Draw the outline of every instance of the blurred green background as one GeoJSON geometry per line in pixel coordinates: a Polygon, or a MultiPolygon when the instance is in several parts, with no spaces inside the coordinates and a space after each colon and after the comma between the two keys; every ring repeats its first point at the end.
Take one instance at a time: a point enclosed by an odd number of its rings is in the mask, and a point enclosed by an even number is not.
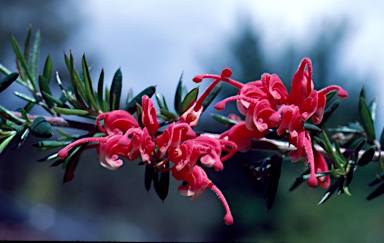
{"type": "MultiPolygon", "coordinates": [[[[69,80],[62,53],[72,51],[79,64],[82,53],[86,52],[88,61],[97,71],[103,68],[110,77],[121,66],[126,93],[132,87],[136,93],[150,85],[158,85],[158,91],[167,97],[167,101],[171,104],[180,72],[185,71],[184,83],[189,87],[195,87],[190,78],[199,73],[220,73],[222,68],[231,67],[234,78],[245,82],[258,79],[264,72],[277,73],[288,87],[294,72],[303,57],[310,57],[313,63],[315,88],[337,83],[351,94],[326,126],[333,127],[358,120],[357,111],[358,94],[364,84],[369,98],[379,96],[381,85],[375,68],[381,66],[375,56],[369,57],[373,44],[357,51],[362,57],[353,61],[348,58],[353,49],[350,45],[359,37],[362,29],[369,29],[369,25],[360,25],[355,11],[376,11],[384,6],[377,1],[368,1],[366,5],[351,6],[348,1],[314,1],[315,7],[306,6],[306,1],[293,1],[289,7],[266,1],[245,1],[241,4],[216,2],[182,3],[167,0],[162,8],[150,1],[139,3],[111,1],[103,5],[102,1],[30,1],[0,0],[0,63],[16,71],[9,37],[11,32],[21,43],[25,36],[29,23],[42,34],[42,61],[49,53],[63,81],[69,80]],[[279,14],[287,19],[301,17],[299,21],[308,25],[293,25],[298,22],[277,23],[279,14]],[[329,8],[339,10],[327,14],[329,8]],[[343,66],[344,61],[351,66],[343,66]]],[[[8,149],[0,156],[0,240],[168,241],[235,241],[378,242],[384,238],[382,227],[384,207],[382,196],[369,202],[365,199],[371,190],[366,185],[379,169],[375,163],[359,169],[349,189],[353,196],[335,195],[323,205],[316,206],[325,191],[321,188],[310,188],[304,184],[292,192],[288,191],[295,177],[302,173],[303,165],[284,162],[277,197],[273,208],[267,213],[264,197],[264,186],[247,168],[245,164],[256,161],[262,155],[255,151],[238,154],[225,163],[225,170],[219,173],[207,169],[208,176],[224,193],[231,207],[235,221],[234,226],[226,226],[223,221],[224,211],[217,197],[208,190],[194,202],[177,194],[178,182],[171,179],[170,192],[164,203],[159,199],[153,189],[147,192],[144,187],[144,167],[128,161],[118,171],[109,171],[100,166],[94,150],[84,152],[73,182],[62,184],[64,172],[58,167],[50,167],[50,162],[36,162],[53,151],[41,152],[30,145],[39,141],[31,136],[23,146],[14,152],[8,149]]],[[[196,129],[203,131],[222,132],[226,128],[213,120],[208,113],[218,113],[210,106],[196,129]]],[[[24,104],[11,93],[21,87],[14,84],[0,96],[0,104],[10,109],[16,109],[24,104]]],[[[224,85],[219,99],[237,93],[234,88],[224,85]]],[[[227,110],[219,114],[236,113],[235,104],[230,104],[227,110]]],[[[381,132],[380,116],[376,129],[381,132]]],[[[34,112],[44,114],[43,110],[35,109],[34,112]]],[[[366,16],[369,12],[360,12],[360,16],[366,16]]]]}

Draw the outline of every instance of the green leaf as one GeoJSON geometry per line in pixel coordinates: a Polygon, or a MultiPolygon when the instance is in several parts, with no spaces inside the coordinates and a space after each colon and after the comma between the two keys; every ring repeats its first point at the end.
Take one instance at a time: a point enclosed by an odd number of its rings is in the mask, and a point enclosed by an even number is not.
{"type": "Polygon", "coordinates": [[[18,132],[17,136],[18,138],[16,144],[14,148],[11,149],[13,150],[19,148],[26,140],[28,136],[30,133],[30,129],[28,127],[24,127],[24,130],[19,132],[18,132]]]}
{"type": "Polygon", "coordinates": [[[122,73],[120,69],[120,67],[115,73],[113,79],[110,90],[110,95],[109,99],[110,105],[110,110],[118,110],[120,106],[120,100],[122,89],[122,73]]]}
{"type": "MultiPolygon", "coordinates": [[[[321,122],[318,126],[321,127],[323,127],[325,123],[326,123],[333,113],[339,106],[341,103],[340,99],[338,99],[335,101],[325,109],[322,121],[321,122]]],[[[336,93],[337,92],[333,93],[336,94],[336,93]]]]}
{"type": "Polygon", "coordinates": [[[34,147],[39,147],[37,148],[48,147],[52,148],[59,147],[63,147],[71,143],[71,141],[64,141],[48,140],[39,141],[39,142],[31,145],[34,147]]]}
{"type": "Polygon", "coordinates": [[[19,75],[18,73],[12,73],[3,78],[0,82],[0,93],[10,86],[16,79],[17,81],[17,79],[19,75]]]}
{"type": "Polygon", "coordinates": [[[105,112],[109,110],[104,105],[105,103],[103,98],[104,82],[104,70],[102,69],[100,74],[99,77],[98,82],[97,95],[97,99],[99,106],[101,109],[101,110],[105,112]]]}
{"type": "Polygon", "coordinates": [[[140,104],[141,105],[142,100],[142,96],[146,95],[151,98],[156,91],[156,86],[150,86],[148,87],[142,91],[131,100],[127,105],[125,109],[127,111],[131,114],[135,113],[137,109],[136,103],[140,104]]]}
{"type": "Polygon", "coordinates": [[[179,81],[176,90],[174,102],[174,106],[176,113],[180,115],[182,114],[181,110],[182,111],[181,105],[184,98],[186,94],[184,94],[184,87],[182,81],[183,77],[183,73],[182,73],[179,79],[179,81]]]}
{"type": "Polygon", "coordinates": [[[384,173],[382,172],[379,173],[381,174],[376,174],[376,177],[369,182],[368,186],[370,187],[375,185],[383,181],[384,181],[384,173]]]}
{"type": "Polygon", "coordinates": [[[32,78],[33,76],[32,82],[36,82],[37,73],[38,69],[38,64],[39,60],[40,50],[41,38],[40,31],[38,30],[35,35],[35,41],[34,41],[32,50],[31,55],[30,63],[29,67],[31,74],[32,78]]]}
{"type": "Polygon", "coordinates": [[[289,189],[289,191],[293,191],[295,189],[301,184],[305,181],[304,176],[305,175],[309,174],[310,170],[310,168],[307,168],[299,177],[295,178],[295,181],[289,189]]]}
{"type": "Polygon", "coordinates": [[[305,122],[304,123],[304,128],[309,131],[320,132],[323,130],[319,127],[311,123],[305,122]]]}
{"type": "Polygon", "coordinates": [[[1,142],[0,147],[0,155],[3,151],[8,145],[16,135],[18,133],[15,131],[11,131],[11,134],[5,139],[1,142]]]}
{"type": "Polygon", "coordinates": [[[384,192],[384,183],[381,183],[374,191],[367,196],[367,200],[371,200],[383,194],[384,192]]]}
{"type": "Polygon", "coordinates": [[[167,110],[168,112],[168,109],[165,109],[165,107],[163,101],[164,97],[163,97],[158,93],[156,93],[155,96],[157,103],[160,109],[167,110]]]}
{"type": "Polygon", "coordinates": [[[48,83],[49,85],[50,81],[52,74],[52,61],[50,55],[48,55],[46,60],[45,63],[43,72],[43,76],[47,83],[48,83]]]}
{"type": "Polygon", "coordinates": [[[362,148],[365,144],[366,143],[366,139],[360,138],[359,144],[358,142],[357,145],[355,149],[354,154],[355,158],[358,158],[359,153],[362,148]]]}
{"type": "Polygon", "coordinates": [[[78,115],[83,116],[88,114],[90,113],[86,110],[78,109],[73,109],[57,107],[53,107],[53,109],[54,109],[56,113],[60,114],[69,115],[78,115]]]}
{"type": "Polygon", "coordinates": [[[94,91],[92,85],[91,77],[89,72],[88,63],[87,65],[85,54],[84,54],[82,58],[82,69],[84,77],[84,81],[85,85],[87,100],[88,100],[90,105],[94,108],[95,112],[99,110],[98,106],[96,102],[94,91]]]}
{"type": "Polygon", "coordinates": [[[21,52],[18,44],[17,41],[13,35],[11,37],[11,41],[13,49],[15,53],[17,61],[19,62],[24,71],[34,88],[36,88],[35,86],[34,79],[31,75],[30,71],[29,70],[27,62],[21,52]]]}
{"type": "MultiPolygon", "coordinates": [[[[74,66],[74,62],[72,52],[70,53],[70,57],[69,59],[65,53],[64,54],[65,62],[69,71],[70,75],[71,84],[73,89],[73,93],[74,93],[76,99],[71,99],[76,101],[77,105],[76,107],[84,109],[85,109],[89,108],[85,105],[83,98],[85,99],[86,95],[85,93],[85,89],[81,80],[81,79],[74,66]]],[[[71,102],[69,98],[68,101],[70,101],[71,102]]]]}
{"type": "Polygon", "coordinates": [[[222,83],[218,83],[212,90],[208,95],[205,100],[204,100],[202,104],[203,108],[203,111],[207,108],[218,94],[220,92],[222,85],[222,83]]]}
{"type": "Polygon", "coordinates": [[[182,102],[181,107],[181,114],[182,114],[188,109],[191,104],[197,100],[198,94],[198,92],[199,90],[197,86],[196,88],[192,89],[185,97],[182,102]]]}
{"type": "Polygon", "coordinates": [[[281,173],[282,159],[281,155],[274,155],[270,158],[270,162],[269,164],[271,165],[268,170],[269,172],[267,188],[267,209],[268,211],[272,208],[277,192],[280,177],[281,173]]]}
{"type": "Polygon", "coordinates": [[[362,125],[370,141],[374,141],[375,139],[375,133],[373,121],[370,111],[365,101],[364,96],[364,90],[363,88],[360,95],[359,108],[359,112],[362,123],[362,125]]]}
{"type": "Polygon", "coordinates": [[[368,107],[369,107],[369,110],[373,121],[375,121],[377,108],[377,101],[375,97],[370,103],[368,107]]]}
{"type": "Polygon", "coordinates": [[[13,122],[17,123],[21,123],[22,124],[26,122],[22,119],[16,116],[7,109],[4,107],[0,105],[0,115],[1,115],[6,118],[13,122]]]}
{"type": "Polygon", "coordinates": [[[384,127],[383,127],[380,137],[380,147],[383,148],[384,148],[384,127]]]}
{"type": "Polygon", "coordinates": [[[29,51],[30,41],[32,34],[32,24],[30,24],[28,28],[28,30],[26,38],[24,44],[24,57],[27,63],[29,60],[29,51]]]}
{"type": "Polygon", "coordinates": [[[72,105],[77,108],[81,107],[80,106],[80,105],[68,90],[65,89],[59,76],[58,72],[56,72],[56,79],[59,86],[65,99],[66,100],[72,105]]]}
{"type": "Polygon", "coordinates": [[[39,82],[40,92],[41,92],[43,97],[45,101],[48,106],[48,107],[52,108],[54,105],[52,101],[48,98],[47,98],[46,94],[47,95],[53,96],[52,95],[50,88],[46,79],[41,75],[39,75],[39,82]]]}
{"type": "Polygon", "coordinates": [[[320,205],[327,201],[334,193],[340,186],[341,185],[342,185],[344,181],[344,177],[339,177],[330,187],[325,193],[318,203],[318,205],[320,205]]]}
{"type": "Polygon", "coordinates": [[[37,137],[48,138],[52,136],[53,136],[54,132],[52,126],[48,123],[44,117],[40,116],[36,118],[35,118],[31,125],[30,126],[30,130],[33,135],[37,137]]]}
{"type": "MultiPolygon", "coordinates": [[[[160,199],[164,201],[166,198],[168,194],[170,177],[170,172],[171,171],[167,170],[163,172],[159,172],[155,173],[153,183],[154,181],[154,187],[156,192],[160,199]]],[[[164,164],[162,169],[166,169],[169,168],[169,163],[165,163],[167,164],[164,164]]]]}
{"type": "Polygon", "coordinates": [[[175,120],[175,121],[179,119],[179,116],[178,115],[166,110],[160,109],[160,114],[164,115],[167,119],[168,120],[175,120]]]}
{"type": "MultiPolygon", "coordinates": [[[[42,90],[42,94],[43,96],[46,101],[49,100],[49,102],[51,102],[57,104],[58,106],[62,106],[64,105],[62,101],[58,99],[57,99],[51,95],[43,91],[42,90]]],[[[53,107],[53,106],[54,105],[50,106],[53,107]]]]}
{"type": "Polygon", "coordinates": [[[226,116],[221,115],[217,114],[211,114],[212,117],[216,120],[227,125],[234,125],[238,123],[240,121],[238,121],[234,119],[229,118],[226,116]]]}
{"type": "Polygon", "coordinates": [[[145,170],[144,183],[146,190],[149,191],[151,187],[151,185],[155,175],[155,168],[151,166],[145,166],[145,170]]]}
{"type": "Polygon", "coordinates": [[[358,161],[357,165],[358,164],[360,166],[364,166],[368,164],[372,159],[374,155],[376,150],[376,146],[374,145],[372,146],[367,150],[364,153],[358,161]]]}

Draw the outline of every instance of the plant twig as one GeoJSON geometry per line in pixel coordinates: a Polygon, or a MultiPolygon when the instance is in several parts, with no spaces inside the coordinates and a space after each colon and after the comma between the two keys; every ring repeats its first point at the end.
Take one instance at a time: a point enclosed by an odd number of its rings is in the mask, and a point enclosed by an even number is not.
{"type": "MultiPolygon", "coordinates": [[[[62,127],[79,129],[84,130],[93,131],[97,131],[97,130],[94,124],[83,122],[75,121],[67,119],[65,119],[61,117],[57,117],[43,116],[47,121],[50,125],[57,127],[62,127]]],[[[32,121],[38,117],[38,115],[33,115],[27,114],[28,119],[32,121]]],[[[16,117],[23,118],[21,113],[20,112],[12,111],[12,112],[16,117]]]]}

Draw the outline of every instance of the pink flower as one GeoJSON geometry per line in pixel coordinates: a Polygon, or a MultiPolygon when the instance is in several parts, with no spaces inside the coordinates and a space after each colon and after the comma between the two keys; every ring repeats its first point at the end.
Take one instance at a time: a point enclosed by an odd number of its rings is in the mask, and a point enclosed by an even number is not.
{"type": "Polygon", "coordinates": [[[196,137],[196,134],[192,129],[189,124],[180,122],[181,123],[173,123],[168,126],[163,133],[157,136],[156,139],[156,144],[157,144],[162,155],[166,154],[166,153],[170,148],[174,147],[178,147],[181,142],[187,139],[190,139],[196,137]]]}
{"type": "Polygon", "coordinates": [[[156,131],[157,131],[159,127],[159,123],[158,123],[156,111],[153,103],[151,99],[146,95],[145,94],[142,98],[142,112],[143,110],[142,117],[142,122],[143,126],[147,128],[149,133],[152,135],[154,135],[156,131]]]}
{"type": "Polygon", "coordinates": [[[96,124],[99,130],[104,133],[108,135],[115,134],[122,134],[130,128],[135,127],[139,127],[139,125],[136,120],[131,114],[126,111],[122,110],[114,110],[114,111],[103,113],[99,115],[96,119],[96,124]],[[104,127],[102,126],[101,125],[101,120],[104,120],[104,127]]]}
{"type": "Polygon", "coordinates": [[[194,166],[191,173],[185,169],[177,170],[176,167],[172,167],[172,176],[177,180],[181,180],[186,182],[186,184],[183,184],[178,187],[178,190],[181,195],[190,197],[193,200],[197,199],[206,189],[208,187],[215,193],[223,205],[226,212],[226,214],[224,218],[224,222],[228,225],[233,225],[233,217],[231,213],[230,208],[224,196],[220,190],[209,180],[207,175],[203,169],[199,166],[194,166]]]}
{"type": "Polygon", "coordinates": [[[68,155],[68,151],[72,148],[85,143],[99,143],[97,150],[99,157],[101,165],[106,168],[113,170],[118,168],[122,166],[123,162],[119,158],[119,156],[125,156],[128,148],[125,146],[121,146],[118,142],[122,135],[116,134],[114,135],[109,135],[105,137],[95,137],[83,138],[76,141],[68,145],[62,149],[58,153],[58,157],[62,159],[66,158],[68,155]]]}

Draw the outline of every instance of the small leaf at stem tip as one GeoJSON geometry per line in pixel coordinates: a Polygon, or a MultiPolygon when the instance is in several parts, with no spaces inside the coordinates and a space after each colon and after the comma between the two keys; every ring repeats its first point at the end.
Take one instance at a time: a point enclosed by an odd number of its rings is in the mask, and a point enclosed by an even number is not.
{"type": "Polygon", "coordinates": [[[14,72],[15,73],[12,73],[3,78],[0,82],[0,93],[10,86],[14,81],[18,79],[19,74],[14,72]]]}
{"type": "Polygon", "coordinates": [[[40,53],[41,38],[40,31],[38,30],[35,35],[35,39],[33,45],[31,53],[31,57],[30,62],[29,69],[31,73],[32,78],[33,78],[32,82],[36,82],[36,78],[38,71],[38,65],[40,53]]]}
{"type": "Polygon", "coordinates": [[[234,125],[238,123],[240,121],[238,121],[234,119],[229,118],[226,116],[221,115],[217,114],[211,114],[212,118],[213,118],[218,121],[225,124],[230,125],[234,125]]]}
{"type": "Polygon", "coordinates": [[[158,93],[156,93],[155,96],[157,103],[160,109],[166,110],[168,109],[165,109],[163,101],[163,97],[158,93]]]}
{"type": "Polygon", "coordinates": [[[174,101],[174,107],[177,114],[180,115],[182,114],[181,109],[181,104],[184,97],[183,90],[183,71],[180,77],[178,84],[176,89],[174,101]]]}
{"type": "Polygon", "coordinates": [[[362,166],[364,166],[368,164],[372,159],[376,151],[376,146],[374,145],[372,146],[367,150],[366,150],[358,161],[357,165],[362,166]]]}
{"type": "Polygon", "coordinates": [[[45,63],[43,71],[43,76],[47,82],[48,83],[50,83],[50,81],[52,74],[52,61],[50,55],[48,55],[46,60],[45,63]]]}
{"type": "Polygon", "coordinates": [[[196,88],[192,89],[185,97],[182,102],[181,107],[181,114],[182,114],[189,108],[191,104],[197,100],[198,94],[198,92],[199,90],[197,86],[196,88]]]}
{"type": "Polygon", "coordinates": [[[90,113],[86,110],[78,109],[73,109],[57,107],[53,107],[54,111],[59,114],[68,115],[86,115],[90,113]]]}
{"type": "Polygon", "coordinates": [[[97,91],[97,99],[99,106],[102,110],[104,112],[108,111],[106,110],[104,110],[103,100],[104,94],[103,96],[104,84],[104,71],[102,68],[100,75],[99,75],[97,91]]]}
{"type": "Polygon", "coordinates": [[[29,61],[29,51],[30,41],[32,34],[32,24],[29,24],[28,31],[27,30],[27,35],[24,42],[24,57],[27,62],[29,61]]]}
{"type": "Polygon", "coordinates": [[[30,130],[33,135],[37,137],[48,138],[52,136],[54,132],[52,126],[48,123],[44,117],[40,116],[36,118],[35,118],[31,125],[30,126],[30,130]]]}
{"type": "Polygon", "coordinates": [[[377,105],[377,101],[375,97],[370,103],[369,105],[368,105],[371,116],[373,121],[375,121],[376,115],[377,105]]]}
{"type": "Polygon", "coordinates": [[[368,195],[366,199],[369,200],[371,200],[383,194],[384,192],[384,183],[381,183],[373,192],[368,195]]]}
{"type": "Polygon", "coordinates": [[[354,153],[355,158],[358,158],[359,153],[362,148],[365,144],[366,143],[366,139],[361,139],[361,140],[356,147],[354,153]]]}
{"type": "Polygon", "coordinates": [[[16,131],[12,131],[12,134],[2,141],[0,145],[0,155],[8,145],[16,135],[17,133],[16,131]]]}
{"type": "Polygon", "coordinates": [[[155,95],[156,90],[156,86],[150,86],[148,87],[142,91],[137,95],[129,102],[124,110],[128,111],[131,114],[135,113],[137,109],[136,103],[140,104],[141,105],[142,100],[142,96],[147,95],[148,97],[152,97],[154,93],[155,95]]]}
{"type": "Polygon", "coordinates": [[[40,147],[38,148],[47,147],[53,147],[51,148],[58,147],[63,147],[71,143],[70,141],[62,141],[48,140],[39,141],[39,142],[31,145],[34,147],[40,147]]]}
{"type": "Polygon", "coordinates": [[[57,157],[58,152],[55,152],[55,153],[48,155],[42,158],[37,160],[37,162],[42,162],[55,159],[59,157],[57,157]]]}
{"type": "Polygon", "coordinates": [[[328,120],[336,109],[340,106],[341,102],[340,99],[338,99],[335,101],[325,109],[322,121],[321,122],[318,126],[321,127],[325,126],[324,125],[328,120]]]}
{"type": "Polygon", "coordinates": [[[203,108],[203,111],[207,110],[206,109],[216,97],[219,93],[221,91],[222,83],[218,83],[208,95],[205,100],[204,100],[202,104],[203,108]]]}
{"type": "Polygon", "coordinates": [[[306,122],[304,122],[304,128],[309,131],[321,132],[322,130],[321,128],[313,124],[306,122]]]}
{"type": "MultiPolygon", "coordinates": [[[[58,106],[62,106],[64,105],[62,101],[59,99],[57,99],[51,95],[43,91],[42,90],[42,94],[44,98],[47,102],[48,99],[50,103],[51,102],[57,104],[58,106]]],[[[50,106],[53,107],[53,106],[54,105],[50,106]]]]}
{"type": "Polygon", "coordinates": [[[384,148],[384,126],[380,136],[380,142],[379,140],[380,143],[380,147],[383,148],[384,148]]]}
{"type": "Polygon", "coordinates": [[[89,101],[89,105],[96,111],[100,110],[99,109],[98,105],[97,105],[93,88],[92,83],[91,77],[89,72],[89,68],[86,60],[85,53],[82,58],[82,69],[84,78],[83,79],[86,92],[87,100],[89,101]]]}
{"type": "MultiPolygon", "coordinates": [[[[166,198],[167,197],[169,188],[170,172],[168,169],[167,171],[155,173],[154,178],[154,187],[157,194],[162,201],[164,201],[166,198]]],[[[169,163],[165,163],[167,164],[164,164],[162,169],[166,169],[169,168],[169,163]]]]}
{"type": "Polygon", "coordinates": [[[115,73],[113,78],[110,90],[109,103],[110,101],[110,110],[118,110],[120,106],[120,100],[122,89],[122,73],[120,67],[115,73]]]}
{"type": "Polygon", "coordinates": [[[144,183],[146,190],[149,191],[151,187],[152,182],[154,178],[155,172],[155,168],[151,166],[145,166],[145,170],[144,183]]]}
{"type": "Polygon", "coordinates": [[[48,106],[48,107],[52,108],[54,105],[51,99],[50,99],[45,95],[49,95],[52,96],[52,94],[50,88],[46,79],[41,75],[39,75],[39,79],[38,79],[40,90],[41,94],[42,93],[44,100],[48,106]]]}
{"type": "Polygon", "coordinates": [[[15,123],[19,123],[19,124],[21,123],[22,124],[26,122],[22,119],[14,115],[14,114],[4,107],[0,105],[0,115],[1,115],[6,118],[15,123]]]}
{"type": "Polygon", "coordinates": [[[164,115],[168,120],[175,120],[175,121],[179,119],[179,116],[178,115],[166,110],[160,109],[160,114],[164,115]]]}
{"type": "Polygon", "coordinates": [[[267,210],[269,211],[272,207],[277,193],[279,181],[281,173],[282,159],[281,155],[273,155],[270,160],[270,164],[269,173],[267,189],[267,210]]]}
{"type": "Polygon", "coordinates": [[[379,173],[381,174],[376,174],[376,177],[369,182],[368,186],[370,187],[375,185],[379,183],[384,181],[384,173],[382,172],[379,173]]]}
{"type": "Polygon", "coordinates": [[[326,202],[334,193],[341,183],[342,185],[344,181],[344,177],[339,177],[331,186],[325,193],[318,203],[317,205],[320,205],[326,202]]]}
{"type": "Polygon", "coordinates": [[[361,96],[359,102],[359,112],[361,121],[365,131],[370,141],[374,141],[375,139],[375,133],[373,121],[372,116],[363,96],[361,96]]]}
{"type": "Polygon", "coordinates": [[[12,146],[14,147],[10,149],[13,150],[14,150],[18,148],[25,142],[27,138],[30,133],[30,129],[26,127],[25,127],[23,131],[19,132],[18,131],[17,137],[17,141],[15,145],[16,146],[12,146]]]}

